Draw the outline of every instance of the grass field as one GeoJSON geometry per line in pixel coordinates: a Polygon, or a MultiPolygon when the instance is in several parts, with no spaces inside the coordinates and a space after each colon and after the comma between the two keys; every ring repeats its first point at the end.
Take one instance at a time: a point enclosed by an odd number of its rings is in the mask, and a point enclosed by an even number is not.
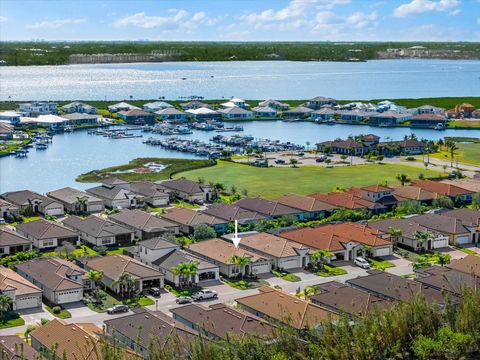
{"type": "MultiPolygon", "coordinates": [[[[454,158],[454,164],[458,160],[459,163],[462,163],[474,165],[480,165],[480,143],[456,143],[458,149],[454,158]]],[[[431,155],[432,157],[448,161],[450,162],[450,153],[446,151],[442,151],[431,155]]]]}
{"type": "Polygon", "coordinates": [[[207,181],[219,182],[229,187],[234,185],[240,190],[247,189],[250,196],[260,196],[268,198],[275,198],[289,193],[308,194],[319,192],[328,192],[339,186],[343,187],[362,186],[387,182],[389,184],[397,183],[396,174],[403,173],[416,180],[421,172],[427,177],[441,176],[441,172],[432,170],[425,170],[420,168],[401,165],[387,164],[362,165],[342,167],[327,168],[316,166],[307,166],[295,168],[261,168],[223,161],[219,161],[216,166],[180,173],[175,177],[185,177],[196,181],[200,177],[207,181]]]}

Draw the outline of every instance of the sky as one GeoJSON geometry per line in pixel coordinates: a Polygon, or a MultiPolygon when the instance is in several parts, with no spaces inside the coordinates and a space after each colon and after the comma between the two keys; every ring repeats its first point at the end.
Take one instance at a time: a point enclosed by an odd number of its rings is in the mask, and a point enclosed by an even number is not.
{"type": "Polygon", "coordinates": [[[187,0],[11,0],[0,0],[0,40],[142,40],[165,41],[386,41],[480,41],[480,0],[187,0]]]}

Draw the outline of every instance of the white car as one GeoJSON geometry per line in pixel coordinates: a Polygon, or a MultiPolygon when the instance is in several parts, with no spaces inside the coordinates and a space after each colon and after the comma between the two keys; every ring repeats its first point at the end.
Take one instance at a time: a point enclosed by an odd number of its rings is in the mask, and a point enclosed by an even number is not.
{"type": "Polygon", "coordinates": [[[367,260],[361,257],[357,257],[356,259],[355,257],[354,263],[355,265],[360,267],[364,269],[370,269],[371,267],[371,266],[367,260]]]}
{"type": "Polygon", "coordinates": [[[207,289],[204,289],[192,295],[193,300],[197,301],[201,301],[207,299],[211,299],[211,298],[215,299],[218,298],[218,294],[216,291],[207,289]]]}

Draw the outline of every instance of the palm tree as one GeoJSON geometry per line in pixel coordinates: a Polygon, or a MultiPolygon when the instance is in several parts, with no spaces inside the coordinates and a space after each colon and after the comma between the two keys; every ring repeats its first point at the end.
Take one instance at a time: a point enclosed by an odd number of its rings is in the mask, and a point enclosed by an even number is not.
{"type": "Polygon", "coordinates": [[[6,314],[11,310],[12,304],[12,299],[9,297],[5,295],[0,295],[0,319],[4,319],[6,314]]]}
{"type": "Polygon", "coordinates": [[[118,286],[121,294],[123,298],[126,294],[131,295],[132,292],[135,287],[136,282],[133,277],[129,274],[127,273],[123,273],[117,280],[113,282],[113,286],[118,286]]]}
{"type": "Polygon", "coordinates": [[[362,254],[365,259],[371,252],[372,248],[372,247],[368,245],[363,245],[361,249],[362,249],[362,254]]]}
{"type": "Polygon", "coordinates": [[[228,258],[227,263],[236,265],[240,267],[240,272],[242,280],[243,279],[245,268],[250,262],[250,260],[247,256],[243,255],[238,255],[234,254],[228,258]]]}
{"type": "Polygon", "coordinates": [[[429,231],[417,231],[414,236],[415,236],[415,239],[422,248],[424,249],[424,244],[433,239],[434,237],[433,233],[429,231]]]}
{"type": "Polygon", "coordinates": [[[310,143],[311,145],[310,141],[306,141],[306,148],[307,152],[309,149],[310,143]]]}
{"type": "Polygon", "coordinates": [[[86,209],[88,200],[86,197],[82,196],[76,198],[75,206],[77,210],[77,212],[81,213],[86,212],[86,209]]]}
{"type": "Polygon", "coordinates": [[[388,232],[391,238],[394,239],[394,242],[397,242],[399,237],[402,236],[402,232],[401,230],[397,228],[389,227],[388,232]]]}
{"type": "Polygon", "coordinates": [[[403,174],[397,174],[396,178],[401,184],[403,186],[407,183],[411,181],[411,180],[407,175],[402,173],[403,174]]]}
{"type": "Polygon", "coordinates": [[[98,283],[99,282],[100,282],[104,275],[104,274],[102,271],[90,270],[87,274],[88,279],[90,279],[94,288],[96,288],[98,283]]]}
{"type": "Polygon", "coordinates": [[[440,265],[442,267],[448,264],[451,260],[451,256],[450,254],[442,253],[437,253],[436,256],[436,263],[440,265]]]}
{"type": "Polygon", "coordinates": [[[320,271],[324,271],[324,266],[327,262],[328,264],[328,259],[334,255],[333,253],[327,250],[316,250],[310,257],[310,258],[317,268],[318,265],[320,271]]]}
{"type": "Polygon", "coordinates": [[[28,342],[28,338],[29,338],[31,332],[36,329],[36,326],[31,324],[29,325],[28,325],[24,333],[25,340],[28,342]]]}
{"type": "Polygon", "coordinates": [[[449,146],[448,150],[450,155],[451,161],[451,167],[453,167],[453,160],[457,150],[458,150],[458,148],[455,143],[451,143],[449,146]]]}

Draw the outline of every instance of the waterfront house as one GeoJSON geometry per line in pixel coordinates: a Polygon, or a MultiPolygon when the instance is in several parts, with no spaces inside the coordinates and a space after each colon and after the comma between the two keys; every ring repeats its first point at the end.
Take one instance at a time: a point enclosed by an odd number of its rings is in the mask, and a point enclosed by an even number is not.
{"type": "Polygon", "coordinates": [[[307,220],[316,219],[320,219],[325,217],[333,212],[337,207],[331,204],[323,202],[315,198],[307,196],[293,194],[289,194],[275,200],[282,204],[299,210],[304,211],[303,218],[307,220]]]}
{"type": "Polygon", "coordinates": [[[80,113],[76,112],[78,113],[72,113],[64,114],[63,117],[68,120],[64,123],[67,125],[75,126],[82,125],[94,125],[98,124],[100,116],[100,115],[85,113],[80,113]]]}
{"type": "Polygon", "coordinates": [[[312,109],[319,109],[326,105],[336,105],[336,100],[332,98],[320,96],[318,96],[311,99],[307,102],[307,106],[312,109]]]}
{"type": "Polygon", "coordinates": [[[0,222],[2,218],[5,221],[13,219],[19,214],[19,208],[15,205],[5,200],[0,197],[0,222]]]}
{"type": "Polygon", "coordinates": [[[194,233],[195,227],[201,224],[207,225],[211,227],[219,234],[223,234],[227,231],[228,221],[205,213],[188,208],[182,207],[168,209],[163,215],[162,213],[161,218],[165,219],[173,223],[178,224],[181,232],[187,235],[191,235],[194,233]]]}
{"type": "Polygon", "coordinates": [[[249,119],[253,118],[253,112],[237,106],[232,106],[234,107],[228,107],[224,109],[220,109],[219,111],[222,115],[223,118],[228,119],[249,119]]]}
{"type": "Polygon", "coordinates": [[[16,269],[19,274],[26,279],[42,290],[44,298],[52,304],[58,304],[58,305],[77,302],[82,300],[84,289],[89,289],[91,285],[90,280],[86,277],[86,273],[83,269],[69,261],[57,258],[49,257],[42,257],[26,262],[17,264],[16,269]]]}
{"type": "Polygon", "coordinates": [[[342,122],[349,123],[357,123],[362,122],[367,119],[368,119],[371,114],[375,114],[372,112],[368,112],[360,110],[353,110],[349,111],[342,111],[338,114],[340,114],[340,119],[342,122]]]}
{"type": "Polygon", "coordinates": [[[269,107],[274,109],[278,111],[284,111],[289,109],[289,104],[280,102],[280,101],[269,99],[270,100],[265,100],[259,103],[258,105],[261,107],[269,107]]]}
{"type": "Polygon", "coordinates": [[[2,357],[6,360],[36,359],[38,359],[40,355],[26,342],[21,339],[19,335],[4,335],[0,337],[0,353],[2,357]]]}
{"type": "Polygon", "coordinates": [[[40,115],[36,117],[21,117],[20,122],[21,125],[27,125],[37,127],[43,127],[47,128],[52,131],[57,131],[63,129],[64,126],[67,125],[68,121],[65,117],[58,116],[53,114],[49,114],[47,115],[40,115]]]}
{"type": "Polygon", "coordinates": [[[49,198],[37,193],[27,190],[21,190],[19,191],[7,192],[0,195],[0,197],[12,204],[13,204],[25,214],[34,213],[39,213],[44,215],[57,216],[64,216],[64,207],[62,203],[53,199],[49,198]]]}
{"type": "Polygon", "coordinates": [[[153,215],[144,211],[137,209],[133,210],[125,209],[121,209],[118,213],[110,215],[108,219],[135,231],[135,237],[142,240],[146,240],[152,238],[170,234],[177,235],[179,234],[179,225],[153,215]]]}
{"type": "Polygon", "coordinates": [[[311,118],[315,121],[320,121],[318,122],[326,121],[330,121],[335,120],[335,116],[336,112],[330,108],[326,107],[315,111],[311,112],[311,118]]]}
{"type": "Polygon", "coordinates": [[[163,189],[170,194],[172,200],[181,199],[193,203],[200,203],[209,202],[213,201],[215,195],[212,188],[206,184],[202,184],[197,182],[182,178],[181,179],[157,181],[156,183],[160,189],[163,189]]]}
{"type": "Polygon", "coordinates": [[[424,285],[445,293],[449,293],[454,297],[460,297],[464,289],[478,290],[480,283],[480,279],[475,274],[462,272],[448,267],[432,266],[427,268],[415,269],[416,280],[424,285]]]}
{"type": "Polygon", "coordinates": [[[304,216],[302,211],[298,209],[285,205],[276,201],[272,201],[260,198],[242,198],[235,203],[235,205],[246,210],[255,212],[260,214],[264,216],[268,219],[274,219],[279,218],[283,216],[291,215],[296,217],[300,220],[302,220],[304,216]]]}
{"type": "Polygon", "coordinates": [[[137,107],[132,105],[125,102],[121,102],[108,106],[108,108],[109,112],[114,113],[122,111],[129,111],[135,109],[140,109],[137,107]]]}
{"type": "Polygon", "coordinates": [[[369,222],[368,225],[373,228],[388,234],[391,229],[397,229],[401,231],[400,235],[391,239],[398,247],[405,247],[414,251],[428,251],[448,247],[449,243],[449,238],[444,233],[431,230],[408,218],[390,218],[369,222]],[[417,235],[429,231],[433,237],[424,243],[419,241],[417,235]]]}
{"type": "Polygon", "coordinates": [[[272,266],[272,261],[270,257],[263,256],[258,253],[235,247],[231,242],[216,238],[202,241],[190,244],[186,249],[187,252],[197,257],[199,257],[219,267],[220,273],[230,278],[248,275],[257,275],[270,273],[272,266]],[[230,260],[233,256],[246,257],[248,260],[248,264],[242,265],[233,264],[230,260]]]}
{"type": "Polygon", "coordinates": [[[292,109],[284,111],[283,112],[282,114],[285,119],[303,119],[309,117],[310,115],[314,110],[308,107],[303,106],[299,106],[292,109]]]}
{"type": "Polygon", "coordinates": [[[253,108],[252,109],[252,110],[255,115],[255,116],[263,118],[275,118],[277,115],[277,110],[271,107],[267,106],[258,106],[253,108]]]}
{"type": "Polygon", "coordinates": [[[166,121],[178,121],[183,122],[187,120],[187,114],[184,112],[176,109],[172,107],[168,107],[155,112],[155,115],[160,119],[166,121]]]}
{"type": "Polygon", "coordinates": [[[416,108],[414,108],[410,109],[410,112],[414,115],[418,115],[427,114],[431,115],[433,114],[440,115],[444,115],[445,111],[445,109],[440,107],[436,107],[431,105],[423,105],[416,108]]]}
{"type": "Polygon", "coordinates": [[[349,138],[348,140],[343,140],[327,141],[316,144],[317,150],[321,152],[325,152],[329,151],[333,153],[340,154],[359,156],[366,154],[370,149],[362,143],[349,138]]]}
{"type": "Polygon", "coordinates": [[[0,267],[0,294],[9,297],[12,301],[12,310],[21,310],[41,307],[42,303],[42,292],[40,288],[36,286],[26,279],[21,276],[11,269],[6,267],[0,267]]]}
{"type": "Polygon", "coordinates": [[[315,328],[321,325],[322,322],[338,318],[334,313],[311,302],[267,286],[262,286],[257,294],[236,299],[237,304],[243,309],[251,313],[268,321],[272,321],[291,326],[298,330],[302,330],[306,328],[315,328]]]}
{"type": "Polygon", "coordinates": [[[210,108],[206,107],[202,107],[198,108],[190,109],[186,110],[187,115],[196,120],[205,120],[220,119],[222,116],[222,114],[210,108]]]}
{"type": "Polygon", "coordinates": [[[443,115],[437,114],[431,114],[425,113],[421,114],[415,115],[411,118],[410,123],[412,127],[438,128],[442,129],[446,127],[448,122],[447,118],[443,115]]]}
{"type": "Polygon", "coordinates": [[[143,105],[143,110],[147,111],[148,112],[156,112],[169,108],[174,108],[173,105],[163,101],[157,101],[155,102],[150,102],[143,105]]]}
{"type": "Polygon", "coordinates": [[[205,334],[209,337],[216,339],[223,339],[227,340],[231,335],[242,338],[246,336],[252,336],[262,339],[270,339],[276,337],[275,327],[271,325],[264,320],[245,311],[228,306],[224,304],[215,304],[207,307],[200,304],[190,304],[185,306],[179,307],[171,310],[174,319],[184,324],[189,327],[205,334]]]}
{"type": "Polygon", "coordinates": [[[126,122],[127,124],[136,125],[155,124],[155,115],[140,109],[133,109],[126,111],[121,111],[117,113],[118,117],[126,122]]]}
{"type": "Polygon", "coordinates": [[[96,108],[88,104],[87,104],[80,102],[76,101],[67,104],[61,107],[62,111],[66,113],[73,113],[92,114],[96,114],[97,110],[96,108]]]}
{"type": "Polygon", "coordinates": [[[53,102],[30,102],[28,103],[19,103],[19,111],[23,116],[30,117],[37,117],[40,115],[57,114],[57,103],[53,102]]]}
{"type": "Polygon", "coordinates": [[[447,111],[446,113],[448,118],[459,118],[457,119],[466,118],[471,118],[475,110],[474,106],[468,103],[463,103],[455,106],[455,108],[447,111]]]}
{"type": "Polygon", "coordinates": [[[93,323],[67,323],[62,320],[56,318],[43,325],[35,328],[30,334],[32,347],[39,353],[43,354],[46,358],[54,360],[67,359],[77,359],[98,360],[102,359],[99,342],[102,335],[102,330],[93,323]]]}
{"type": "Polygon", "coordinates": [[[358,289],[336,281],[331,281],[320,285],[319,283],[316,294],[309,298],[312,303],[327,309],[339,315],[347,315],[350,317],[361,315],[366,315],[374,313],[378,311],[386,310],[390,309],[394,306],[394,302],[369,293],[366,291],[358,289]]]}
{"type": "Polygon", "coordinates": [[[382,142],[377,145],[378,150],[382,155],[389,156],[405,154],[406,155],[416,155],[421,154],[425,152],[426,143],[418,140],[406,139],[408,140],[396,141],[382,142]]]}
{"type": "Polygon", "coordinates": [[[380,137],[373,134],[365,134],[367,135],[362,135],[359,137],[361,142],[366,146],[370,148],[372,148],[378,145],[380,140],[380,137]]]}
{"type": "Polygon", "coordinates": [[[387,110],[387,111],[379,113],[371,113],[369,116],[369,125],[380,126],[394,126],[401,123],[408,121],[412,118],[411,114],[407,112],[399,112],[391,110],[387,110]]]}
{"type": "Polygon", "coordinates": [[[81,218],[77,216],[70,216],[65,219],[62,222],[65,226],[73,230],[79,234],[82,241],[89,243],[94,246],[102,246],[117,245],[122,246],[131,244],[134,238],[134,231],[121,225],[97,216],[90,216],[86,218],[81,218]]]}
{"type": "Polygon", "coordinates": [[[183,110],[190,110],[194,109],[207,108],[213,110],[214,107],[212,105],[202,102],[195,100],[184,103],[181,103],[180,106],[183,110]]]}
{"type": "Polygon", "coordinates": [[[205,214],[230,222],[237,220],[239,224],[245,225],[246,224],[257,222],[266,218],[265,215],[260,214],[257,212],[245,209],[233,204],[215,203],[207,206],[202,212],[205,214]]]}
{"type": "Polygon", "coordinates": [[[354,288],[362,290],[375,295],[381,298],[393,301],[409,302],[422,295],[428,303],[441,305],[445,304],[445,300],[441,291],[416,281],[407,279],[400,276],[389,273],[379,270],[369,270],[367,276],[361,276],[347,281],[346,283],[354,288]]]}
{"type": "Polygon", "coordinates": [[[412,185],[416,186],[428,191],[437,193],[443,196],[450,197],[452,200],[467,203],[471,202],[472,198],[473,192],[471,191],[452,184],[435,181],[429,180],[417,180],[412,182],[412,185]]]}
{"type": "Polygon", "coordinates": [[[135,308],[132,313],[120,317],[105,320],[106,332],[110,337],[115,338],[118,343],[123,345],[129,349],[133,349],[140,355],[142,359],[148,359],[152,343],[152,335],[155,334],[155,344],[157,340],[160,346],[171,346],[178,349],[182,352],[187,353],[190,343],[198,336],[198,332],[175,320],[160,311],[154,311],[144,308],[135,308]]]}
{"type": "Polygon", "coordinates": [[[83,191],[78,190],[70,187],[66,187],[60,189],[49,192],[45,195],[50,198],[55,200],[63,204],[66,211],[73,213],[93,213],[103,211],[105,208],[105,202],[101,199],[91,195],[83,191]]]}
{"type": "Polygon", "coordinates": [[[12,125],[16,125],[20,124],[20,118],[23,115],[15,111],[10,111],[6,110],[8,111],[0,111],[0,122],[4,122],[8,123],[12,125]]]}
{"type": "Polygon", "coordinates": [[[104,184],[93,188],[91,188],[86,190],[87,193],[91,195],[100,199],[104,200],[105,206],[111,209],[136,208],[137,206],[137,195],[130,191],[120,187],[104,184]]]}
{"type": "Polygon", "coordinates": [[[8,123],[4,122],[0,122],[0,140],[9,140],[13,139],[14,130],[14,126],[8,123]]]}
{"type": "Polygon", "coordinates": [[[126,274],[133,278],[135,283],[134,288],[141,292],[149,289],[153,287],[163,288],[164,284],[164,274],[161,272],[143,263],[125,255],[115,254],[114,255],[90,257],[81,260],[82,264],[87,271],[94,270],[104,273],[100,282],[115,293],[122,293],[122,291],[127,290],[122,288],[123,285],[118,283],[119,279],[126,274]]]}
{"type": "Polygon", "coordinates": [[[19,234],[25,237],[32,242],[34,247],[38,249],[54,248],[61,245],[64,241],[69,242],[76,246],[81,242],[78,234],[59,223],[47,220],[42,218],[31,222],[18,224],[16,230],[19,234]]]}
{"type": "Polygon", "coordinates": [[[32,242],[25,237],[7,227],[0,227],[0,256],[2,257],[16,254],[17,252],[32,251],[32,242]]]}

